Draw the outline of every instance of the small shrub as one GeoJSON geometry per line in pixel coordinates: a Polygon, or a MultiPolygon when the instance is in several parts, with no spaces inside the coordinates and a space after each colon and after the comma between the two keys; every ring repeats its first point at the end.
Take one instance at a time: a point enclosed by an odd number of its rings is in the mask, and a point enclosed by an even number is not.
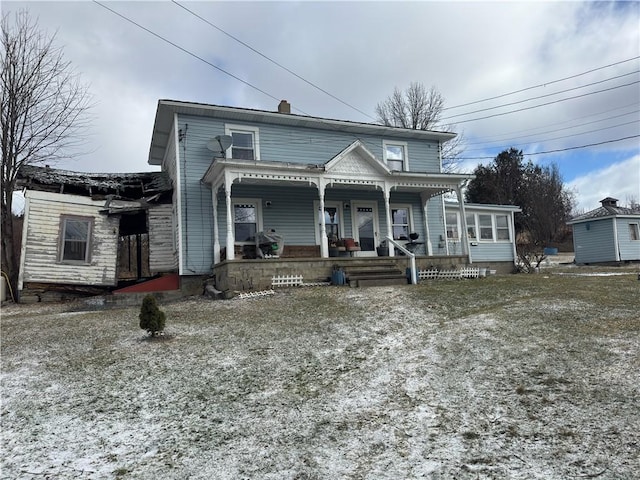
{"type": "Polygon", "coordinates": [[[164,330],[166,317],[164,312],[159,309],[157,305],[156,298],[152,295],[147,295],[143,300],[139,316],[140,322],[140,328],[141,328],[149,332],[152,336],[156,336],[164,330]]]}

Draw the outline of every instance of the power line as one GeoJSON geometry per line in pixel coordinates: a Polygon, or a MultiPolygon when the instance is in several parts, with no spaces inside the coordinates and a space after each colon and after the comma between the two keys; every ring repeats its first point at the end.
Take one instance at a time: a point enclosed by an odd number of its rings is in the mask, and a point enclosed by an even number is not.
{"type": "Polygon", "coordinates": [[[636,56],[631,58],[599,67],[577,74],[540,84],[528,87],[518,90],[495,96],[454,106],[443,108],[442,111],[476,104],[495,99],[501,98],[534,89],[561,82],[567,80],[575,78],[607,68],[629,62],[640,58],[640,56],[636,56]]]}
{"type": "MultiPolygon", "coordinates": [[[[523,153],[524,156],[530,156],[548,154],[574,150],[618,142],[631,139],[640,137],[640,135],[633,135],[625,137],[606,141],[571,147],[568,147],[560,149],[550,150],[541,152],[527,153],[523,153]]],[[[457,159],[464,160],[475,160],[494,159],[495,155],[493,156],[465,157],[457,157],[457,159]]]]}
{"type": "Polygon", "coordinates": [[[448,120],[453,118],[496,109],[519,104],[553,96],[583,88],[603,83],[631,75],[639,73],[640,69],[635,71],[587,84],[539,96],[499,105],[454,115],[440,119],[443,120],[448,120]]]}
{"type": "Polygon", "coordinates": [[[456,122],[458,124],[465,123],[492,118],[513,113],[524,111],[554,104],[559,103],[570,100],[584,97],[599,93],[601,93],[633,85],[640,83],[640,80],[620,85],[613,87],[583,94],[565,98],[528,107],[523,108],[495,114],[477,118],[464,120],[456,122]]]}
{"type": "Polygon", "coordinates": [[[188,8],[184,6],[175,0],[171,0],[173,3],[186,11],[230,38],[244,46],[265,59],[316,89],[348,107],[375,121],[376,119],[365,112],[350,104],[310,81],[283,65],[274,60],[238,38],[219,27],[188,8]]]}

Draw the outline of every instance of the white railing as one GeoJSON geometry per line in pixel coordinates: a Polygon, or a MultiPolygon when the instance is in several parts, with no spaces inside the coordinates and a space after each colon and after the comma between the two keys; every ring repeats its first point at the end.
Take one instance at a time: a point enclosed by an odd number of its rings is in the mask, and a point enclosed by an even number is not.
{"type": "Polygon", "coordinates": [[[385,239],[388,243],[393,244],[395,248],[396,248],[402,252],[408,257],[409,261],[410,268],[411,274],[411,283],[415,285],[418,283],[417,278],[417,272],[415,258],[415,254],[407,249],[402,245],[397,242],[393,239],[387,236],[385,239]]]}

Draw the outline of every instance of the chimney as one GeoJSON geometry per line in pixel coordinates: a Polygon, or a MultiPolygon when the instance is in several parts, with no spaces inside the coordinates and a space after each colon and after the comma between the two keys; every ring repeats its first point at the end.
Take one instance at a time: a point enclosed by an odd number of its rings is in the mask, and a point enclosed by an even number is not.
{"type": "Polygon", "coordinates": [[[290,114],[291,112],[291,105],[285,100],[281,100],[278,106],[278,112],[282,114],[290,114]]]}
{"type": "Polygon", "coordinates": [[[606,206],[617,208],[617,201],[619,200],[611,197],[608,197],[600,201],[603,207],[608,207],[606,206]]]}

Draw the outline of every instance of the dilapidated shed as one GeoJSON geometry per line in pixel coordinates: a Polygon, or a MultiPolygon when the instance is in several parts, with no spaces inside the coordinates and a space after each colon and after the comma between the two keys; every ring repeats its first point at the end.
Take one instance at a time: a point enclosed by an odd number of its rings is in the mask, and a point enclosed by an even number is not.
{"type": "Polygon", "coordinates": [[[174,234],[171,180],[164,172],[120,173],[85,173],[25,165],[18,173],[18,185],[25,190],[25,209],[18,284],[20,295],[35,297],[39,300],[45,296],[56,297],[81,293],[99,293],[161,274],[175,271],[177,263],[174,234]]]}

